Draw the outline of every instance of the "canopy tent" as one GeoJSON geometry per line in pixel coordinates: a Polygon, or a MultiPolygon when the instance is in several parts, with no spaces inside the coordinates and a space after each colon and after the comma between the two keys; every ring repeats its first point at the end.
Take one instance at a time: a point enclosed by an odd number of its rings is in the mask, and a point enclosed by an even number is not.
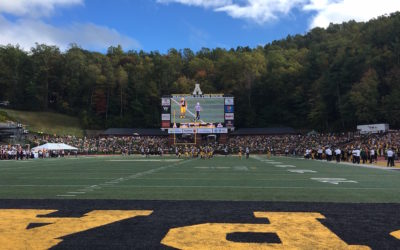
{"type": "Polygon", "coordinates": [[[308,131],[307,136],[315,135],[318,135],[319,133],[317,131],[313,130],[309,132],[308,131]]]}
{"type": "Polygon", "coordinates": [[[63,143],[48,143],[32,148],[33,151],[46,150],[78,150],[78,148],[73,147],[63,143]]]}

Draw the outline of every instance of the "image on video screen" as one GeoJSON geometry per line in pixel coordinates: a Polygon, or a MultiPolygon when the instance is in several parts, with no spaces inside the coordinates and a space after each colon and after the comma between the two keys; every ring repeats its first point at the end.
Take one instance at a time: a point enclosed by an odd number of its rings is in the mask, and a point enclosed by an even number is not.
{"type": "Polygon", "coordinates": [[[194,122],[196,118],[196,106],[199,102],[200,110],[200,117],[199,122],[210,123],[224,123],[224,98],[220,97],[197,97],[187,96],[183,98],[186,103],[186,110],[185,115],[181,114],[181,107],[182,97],[176,97],[171,98],[171,122],[179,124],[184,123],[194,122]]]}

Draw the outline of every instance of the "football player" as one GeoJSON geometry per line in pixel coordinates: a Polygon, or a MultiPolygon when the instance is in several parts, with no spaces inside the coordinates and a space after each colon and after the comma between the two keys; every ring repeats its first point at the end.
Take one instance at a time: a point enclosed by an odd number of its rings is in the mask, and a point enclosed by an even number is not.
{"type": "Polygon", "coordinates": [[[185,118],[186,114],[187,103],[184,98],[183,96],[180,101],[180,118],[183,119],[185,118]]]}

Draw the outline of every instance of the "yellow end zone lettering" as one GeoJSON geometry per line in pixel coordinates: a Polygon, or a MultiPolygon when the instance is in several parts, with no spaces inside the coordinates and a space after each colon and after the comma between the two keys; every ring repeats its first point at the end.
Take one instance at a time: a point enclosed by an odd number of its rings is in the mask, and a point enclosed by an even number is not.
{"type": "Polygon", "coordinates": [[[228,223],[208,223],[182,227],[170,229],[168,233],[161,243],[168,246],[180,249],[282,249],[370,249],[369,247],[358,245],[349,245],[317,220],[326,218],[319,213],[287,212],[254,212],[255,218],[267,218],[271,224],[250,224],[228,223]],[[261,243],[233,242],[226,239],[227,234],[236,232],[257,233],[276,233],[280,239],[282,243],[261,243]]]}
{"type": "Polygon", "coordinates": [[[389,234],[396,238],[400,240],[400,230],[392,232],[389,234]]]}
{"type": "Polygon", "coordinates": [[[52,213],[58,210],[13,209],[0,210],[0,243],[1,249],[47,249],[58,244],[62,241],[61,237],[83,231],[126,219],[138,216],[147,216],[153,212],[149,210],[98,210],[92,211],[79,218],[57,217],[37,217],[52,213]],[[26,228],[32,223],[42,223],[45,225],[28,229],[26,228]]]}

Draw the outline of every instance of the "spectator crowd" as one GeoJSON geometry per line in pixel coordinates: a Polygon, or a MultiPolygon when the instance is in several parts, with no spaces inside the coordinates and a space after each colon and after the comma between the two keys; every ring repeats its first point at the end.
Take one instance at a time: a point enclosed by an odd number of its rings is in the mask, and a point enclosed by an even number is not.
{"type": "Polygon", "coordinates": [[[0,159],[24,159],[33,158],[35,153],[39,153],[39,157],[52,157],[64,156],[68,152],[33,152],[29,148],[46,143],[64,143],[72,146],[78,148],[78,154],[83,155],[97,155],[120,154],[124,155],[139,154],[147,155],[158,154],[196,155],[205,150],[207,156],[209,152],[223,154],[239,154],[249,151],[249,153],[259,153],[277,155],[303,156],[310,159],[321,159],[343,161],[351,161],[354,163],[363,163],[376,161],[378,157],[383,157],[393,153],[393,159],[400,154],[400,131],[393,131],[388,133],[362,135],[354,133],[327,134],[287,135],[272,135],[233,136],[229,137],[225,144],[218,143],[217,141],[204,143],[200,146],[176,146],[168,144],[168,137],[164,136],[132,136],[116,137],[112,136],[108,137],[86,138],[87,137],[80,138],[72,136],[59,137],[49,136],[32,136],[29,140],[29,144],[24,146],[20,145],[6,145],[0,146],[0,159]]]}

